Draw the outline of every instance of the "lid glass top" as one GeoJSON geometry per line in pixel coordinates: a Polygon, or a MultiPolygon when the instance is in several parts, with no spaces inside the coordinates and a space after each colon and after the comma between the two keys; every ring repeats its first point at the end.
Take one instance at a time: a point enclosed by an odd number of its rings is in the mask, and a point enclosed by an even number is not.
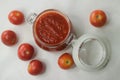
{"type": "Polygon", "coordinates": [[[98,64],[99,64],[99,63],[101,60],[103,55],[103,51],[104,51],[102,46],[101,45],[98,41],[99,40],[93,39],[86,39],[82,44],[79,49],[79,55],[78,53],[79,59],[79,60],[83,61],[86,65],[94,65],[94,66],[98,64]]]}

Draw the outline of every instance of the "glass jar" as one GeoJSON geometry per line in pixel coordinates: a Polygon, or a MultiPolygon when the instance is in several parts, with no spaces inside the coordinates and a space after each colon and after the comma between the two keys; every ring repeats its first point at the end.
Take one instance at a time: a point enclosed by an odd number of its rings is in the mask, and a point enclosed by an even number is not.
{"type": "Polygon", "coordinates": [[[31,14],[27,21],[33,24],[33,33],[36,44],[41,48],[48,51],[59,51],[64,49],[71,44],[73,48],[72,53],[73,59],[76,65],[79,67],[89,71],[93,71],[98,70],[104,67],[108,62],[110,58],[110,45],[108,39],[104,37],[99,35],[91,34],[86,34],[78,38],[78,39],[76,38],[72,28],[72,24],[69,18],[61,12],[57,10],[53,9],[50,9],[46,10],[37,15],[38,14],[33,13],[32,16],[31,14]]]}
{"type": "Polygon", "coordinates": [[[57,10],[53,9],[50,9],[46,10],[42,12],[38,15],[34,14],[36,13],[32,14],[33,15],[29,17],[28,20],[29,23],[33,23],[33,33],[35,41],[39,47],[48,51],[59,51],[65,49],[69,44],[73,38],[74,36],[72,29],[72,25],[70,19],[65,15],[61,12],[57,10]]]}

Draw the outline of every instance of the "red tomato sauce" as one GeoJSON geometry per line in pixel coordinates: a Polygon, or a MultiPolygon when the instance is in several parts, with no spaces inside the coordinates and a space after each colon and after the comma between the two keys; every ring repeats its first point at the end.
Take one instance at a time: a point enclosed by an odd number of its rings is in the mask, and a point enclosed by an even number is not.
{"type": "Polygon", "coordinates": [[[58,49],[62,47],[63,48],[62,46],[67,44],[66,43],[64,44],[65,40],[66,41],[70,34],[71,30],[71,26],[69,21],[68,18],[59,12],[54,10],[48,10],[50,11],[45,11],[38,15],[35,21],[33,26],[34,28],[34,33],[35,39],[38,45],[43,48],[48,50],[49,49],[48,46],[44,46],[44,44],[54,47],[55,46],[59,46],[58,49]],[[60,45],[58,45],[59,43],[60,45]],[[63,45],[61,45],[62,43],[63,45]]]}
{"type": "Polygon", "coordinates": [[[57,44],[64,40],[67,36],[69,32],[69,28],[70,28],[68,23],[66,19],[61,15],[57,13],[54,11],[50,11],[48,12],[47,12],[39,16],[36,21],[34,26],[36,26],[35,31],[39,39],[43,42],[49,44],[57,44]]]}

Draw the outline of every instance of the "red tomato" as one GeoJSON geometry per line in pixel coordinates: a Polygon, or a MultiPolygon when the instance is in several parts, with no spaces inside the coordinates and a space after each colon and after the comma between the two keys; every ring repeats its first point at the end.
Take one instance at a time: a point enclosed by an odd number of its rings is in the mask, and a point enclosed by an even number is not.
{"type": "Polygon", "coordinates": [[[72,67],[74,63],[72,56],[68,53],[65,53],[61,55],[58,60],[58,64],[60,67],[60,68],[64,69],[68,69],[72,67]]]}
{"type": "Polygon", "coordinates": [[[44,68],[43,67],[43,63],[41,61],[37,60],[33,60],[29,63],[28,68],[28,72],[32,75],[37,75],[43,72],[44,68]]]}
{"type": "Polygon", "coordinates": [[[93,26],[98,27],[102,27],[106,22],[107,18],[105,13],[103,12],[105,11],[100,10],[96,10],[92,12],[90,16],[90,22],[93,26]]]}
{"type": "Polygon", "coordinates": [[[3,32],[1,36],[1,39],[4,44],[8,46],[11,46],[17,43],[17,37],[15,32],[11,30],[7,30],[3,32]]]}
{"type": "Polygon", "coordinates": [[[24,43],[20,45],[18,49],[18,57],[22,60],[29,60],[33,57],[34,51],[34,50],[33,46],[27,43],[24,43]]]}
{"type": "Polygon", "coordinates": [[[24,21],[24,17],[23,13],[17,10],[14,10],[10,12],[8,16],[9,21],[13,24],[18,25],[23,23],[24,21]]]}

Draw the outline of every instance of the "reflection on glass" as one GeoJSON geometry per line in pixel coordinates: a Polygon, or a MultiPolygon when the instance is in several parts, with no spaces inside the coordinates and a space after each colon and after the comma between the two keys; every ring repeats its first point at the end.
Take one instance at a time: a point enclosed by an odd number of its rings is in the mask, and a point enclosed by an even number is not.
{"type": "Polygon", "coordinates": [[[78,53],[79,59],[80,61],[85,64],[89,66],[94,66],[98,64],[99,64],[99,63],[102,59],[103,55],[103,51],[104,51],[102,46],[99,42],[98,40],[94,39],[86,39],[82,44],[79,49],[79,55],[78,53]]]}

